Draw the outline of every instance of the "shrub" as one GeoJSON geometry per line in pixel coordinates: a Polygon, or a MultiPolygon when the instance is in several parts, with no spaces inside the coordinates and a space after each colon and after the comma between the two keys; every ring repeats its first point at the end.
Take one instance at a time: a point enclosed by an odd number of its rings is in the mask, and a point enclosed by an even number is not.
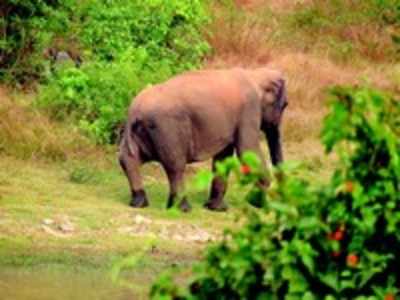
{"type": "Polygon", "coordinates": [[[65,1],[54,1],[46,0],[42,1],[26,0],[16,0],[10,1],[6,0],[1,2],[0,7],[0,81],[5,79],[14,80],[23,83],[40,78],[45,68],[45,62],[42,55],[45,46],[49,44],[55,34],[62,31],[67,18],[65,1]]]}
{"type": "Polygon", "coordinates": [[[126,111],[133,96],[148,84],[154,83],[166,78],[172,74],[169,66],[151,62],[149,57],[144,49],[139,49],[135,51],[131,51],[116,61],[111,62],[97,61],[85,63],[81,68],[66,66],[59,69],[54,76],[50,77],[47,85],[42,86],[39,92],[38,105],[49,111],[54,118],[61,119],[71,117],[78,122],[79,126],[96,140],[102,143],[108,143],[114,140],[116,136],[116,127],[126,118],[126,111]]]}
{"type": "Polygon", "coordinates": [[[58,118],[72,115],[79,123],[81,127],[101,143],[109,143],[115,139],[115,129],[125,118],[127,108],[134,95],[147,85],[162,81],[176,73],[198,66],[208,47],[200,33],[201,25],[207,21],[207,15],[200,1],[167,1],[156,0],[136,1],[124,0],[114,1],[92,0],[76,6],[71,25],[78,34],[78,40],[84,54],[84,62],[79,68],[61,64],[40,89],[38,104],[49,110],[51,114],[58,118]]]}
{"type": "Polygon", "coordinates": [[[257,186],[260,176],[257,165],[244,158],[243,163],[249,165],[244,169],[237,160],[231,159],[218,169],[221,176],[234,169],[243,185],[249,185],[251,189],[246,199],[262,209],[247,208],[244,227],[238,231],[229,231],[221,242],[208,249],[204,259],[194,270],[194,276],[188,288],[180,288],[171,282],[171,278],[163,277],[153,286],[151,294],[153,299],[358,299],[393,299],[399,291],[400,273],[397,267],[399,263],[400,237],[399,231],[400,221],[400,102],[380,92],[366,88],[334,88],[332,92],[333,100],[330,113],[325,120],[322,139],[328,152],[336,150],[340,158],[340,162],[329,184],[317,185],[298,175],[289,164],[283,165],[274,170],[272,185],[266,193],[257,186]]]}
{"type": "Polygon", "coordinates": [[[154,0],[138,1],[120,0],[111,2],[103,0],[92,0],[80,8],[78,15],[83,20],[79,39],[87,51],[97,59],[106,60],[112,60],[124,54],[126,49],[144,47],[153,60],[166,60],[170,65],[179,70],[190,68],[197,64],[207,48],[199,29],[207,22],[208,18],[201,1],[175,0],[170,1],[154,0]]]}

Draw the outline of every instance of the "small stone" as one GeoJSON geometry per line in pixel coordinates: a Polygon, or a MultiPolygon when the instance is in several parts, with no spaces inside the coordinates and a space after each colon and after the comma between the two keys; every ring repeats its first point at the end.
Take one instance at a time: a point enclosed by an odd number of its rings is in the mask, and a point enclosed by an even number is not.
{"type": "Polygon", "coordinates": [[[143,216],[138,214],[138,215],[135,216],[134,221],[137,224],[148,224],[152,223],[152,220],[143,216]]]}
{"type": "Polygon", "coordinates": [[[70,222],[65,222],[61,224],[57,227],[63,232],[66,233],[70,233],[75,231],[75,229],[74,225],[70,222]]]}
{"type": "Polygon", "coordinates": [[[63,234],[58,232],[55,230],[54,230],[50,227],[46,225],[43,225],[41,226],[44,232],[46,232],[46,233],[56,237],[60,237],[61,238],[67,236],[63,234]]]}
{"type": "Polygon", "coordinates": [[[170,237],[168,230],[164,228],[162,228],[159,233],[159,236],[163,239],[167,239],[167,241],[170,237]]]}
{"type": "Polygon", "coordinates": [[[118,228],[118,232],[122,234],[130,234],[134,233],[135,229],[134,227],[130,226],[126,226],[118,228]]]}
{"type": "Polygon", "coordinates": [[[50,225],[54,224],[54,220],[47,218],[42,220],[42,224],[46,225],[50,225]]]}
{"type": "Polygon", "coordinates": [[[184,237],[178,234],[174,234],[172,237],[173,239],[179,241],[183,241],[184,239],[184,237]]]}
{"type": "Polygon", "coordinates": [[[206,242],[210,240],[211,238],[211,237],[207,232],[203,231],[198,231],[191,236],[191,240],[193,241],[200,242],[206,242]]]}

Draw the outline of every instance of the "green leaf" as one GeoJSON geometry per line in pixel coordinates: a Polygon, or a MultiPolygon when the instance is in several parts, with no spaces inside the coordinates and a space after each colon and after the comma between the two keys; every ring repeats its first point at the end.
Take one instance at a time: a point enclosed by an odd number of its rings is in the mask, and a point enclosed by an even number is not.
{"type": "Polygon", "coordinates": [[[213,178],[213,173],[207,170],[201,170],[196,174],[195,181],[195,186],[197,190],[204,190],[208,188],[209,188],[213,178]]]}

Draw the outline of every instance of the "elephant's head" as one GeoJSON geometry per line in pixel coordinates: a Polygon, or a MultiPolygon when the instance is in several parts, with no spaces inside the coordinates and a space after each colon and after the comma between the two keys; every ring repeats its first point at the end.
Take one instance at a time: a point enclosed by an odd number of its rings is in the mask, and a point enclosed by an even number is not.
{"type": "Polygon", "coordinates": [[[261,100],[262,114],[262,129],[266,136],[270,152],[272,163],[275,165],[283,161],[283,156],[282,152],[280,128],[283,113],[288,104],[285,81],[281,73],[278,71],[267,68],[261,68],[253,71],[250,75],[256,85],[259,96],[261,100]]]}

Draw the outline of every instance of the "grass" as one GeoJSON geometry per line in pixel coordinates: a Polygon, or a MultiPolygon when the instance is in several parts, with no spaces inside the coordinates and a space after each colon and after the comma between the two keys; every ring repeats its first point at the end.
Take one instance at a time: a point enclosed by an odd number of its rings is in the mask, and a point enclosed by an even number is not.
{"type": "Polygon", "coordinates": [[[3,87],[0,87],[0,152],[11,155],[22,159],[37,158],[52,160],[64,160],[98,154],[104,151],[94,146],[86,137],[85,139],[69,122],[59,123],[52,121],[47,117],[32,107],[31,102],[32,97],[28,94],[22,96],[10,96],[10,91],[3,87]]]}
{"type": "MultiPolygon", "coordinates": [[[[114,263],[126,256],[137,255],[141,257],[138,264],[133,267],[128,276],[136,280],[143,279],[141,274],[145,274],[146,286],[141,285],[141,293],[145,294],[150,283],[159,273],[172,265],[184,265],[191,264],[200,257],[206,243],[186,239],[200,231],[215,235],[220,234],[224,228],[233,224],[235,210],[230,214],[210,213],[200,208],[207,194],[191,194],[191,200],[195,207],[193,213],[186,215],[176,211],[168,211],[164,209],[167,193],[165,180],[159,180],[159,170],[153,166],[146,166],[144,173],[146,177],[146,189],[151,200],[151,208],[136,211],[128,206],[129,196],[126,180],[116,165],[100,166],[94,167],[95,172],[89,171],[96,177],[92,182],[78,183],[72,182],[70,176],[74,166],[67,162],[52,163],[32,160],[26,161],[6,156],[0,156],[0,269],[29,270],[34,274],[44,267],[49,270],[62,268],[68,272],[79,269],[108,274],[114,263]],[[73,232],[65,234],[57,226],[66,219],[74,225],[73,232]],[[139,224],[134,220],[138,216],[151,220],[152,224],[139,224]],[[45,226],[46,219],[54,220],[54,224],[45,226]]],[[[233,198],[233,190],[228,197],[233,198]]],[[[0,282],[3,275],[0,271],[0,282]]]]}
{"type": "MultiPolygon", "coordinates": [[[[166,183],[163,179],[160,185],[154,180],[146,180],[146,185],[151,201],[151,208],[143,210],[134,210],[128,207],[129,195],[126,180],[116,166],[111,166],[106,169],[96,168],[96,182],[81,184],[70,182],[70,167],[69,163],[50,164],[42,162],[30,162],[17,160],[10,157],[3,158],[0,163],[2,171],[0,179],[1,203],[1,235],[4,247],[8,240],[20,248],[30,249],[41,246],[39,240],[49,241],[57,249],[75,252],[93,254],[107,252],[125,245],[128,252],[137,245],[137,240],[125,239],[123,234],[118,234],[118,229],[124,226],[134,225],[135,214],[140,214],[151,219],[156,218],[160,220],[172,220],[180,225],[188,223],[206,227],[211,224],[207,221],[208,217],[218,217],[223,224],[229,221],[230,217],[220,214],[212,214],[200,209],[202,197],[195,194],[190,196],[196,209],[189,215],[164,210],[167,194],[166,183]],[[44,219],[62,220],[63,216],[68,216],[77,228],[73,235],[62,238],[46,233],[41,226],[44,219]],[[23,233],[24,238],[20,238],[19,233],[23,233]],[[73,249],[74,245],[83,245],[73,249]],[[102,243],[96,243],[100,238],[102,243]]],[[[145,171],[148,177],[157,176],[158,170],[152,166],[148,166],[145,171]]],[[[168,240],[164,244],[168,249],[168,240]]]]}

